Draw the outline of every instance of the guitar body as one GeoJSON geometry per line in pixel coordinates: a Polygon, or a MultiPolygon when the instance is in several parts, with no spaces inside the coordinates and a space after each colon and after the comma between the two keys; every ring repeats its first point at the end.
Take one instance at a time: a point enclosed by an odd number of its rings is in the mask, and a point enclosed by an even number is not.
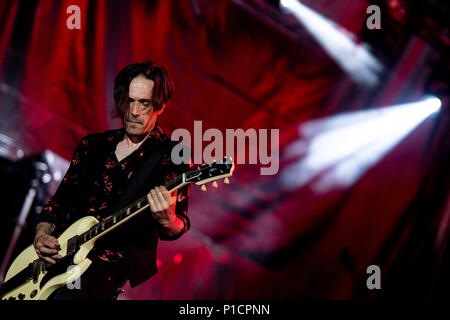
{"type": "MultiPolygon", "coordinates": [[[[21,285],[3,295],[1,299],[28,300],[45,300],[57,289],[67,284],[76,281],[88,268],[92,261],[86,258],[88,254],[94,246],[95,239],[84,243],[74,255],[67,255],[67,244],[69,239],[86,231],[91,227],[99,222],[93,216],[88,216],[80,219],[71,225],[58,239],[61,249],[59,253],[63,258],[59,260],[56,264],[49,267],[44,271],[38,273],[37,282],[30,278],[21,285]]],[[[21,252],[13,262],[7,272],[5,279],[5,283],[18,274],[39,258],[32,244],[21,252]]]]}

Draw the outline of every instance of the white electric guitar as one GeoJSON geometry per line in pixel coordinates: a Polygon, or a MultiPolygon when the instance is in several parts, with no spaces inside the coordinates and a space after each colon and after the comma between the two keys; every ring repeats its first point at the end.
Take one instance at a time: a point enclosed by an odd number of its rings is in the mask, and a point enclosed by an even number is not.
{"type": "MultiPolygon", "coordinates": [[[[87,256],[94,247],[95,242],[100,238],[140,213],[148,210],[149,206],[146,195],[133,203],[112,215],[107,219],[101,222],[92,216],[87,216],[80,219],[67,228],[58,239],[61,249],[58,253],[63,257],[54,264],[48,263],[38,257],[33,245],[26,248],[13,262],[8,270],[4,282],[0,288],[0,296],[2,300],[45,300],[57,289],[69,283],[73,283],[77,279],[86,271],[92,262],[87,256]]],[[[170,193],[188,184],[193,183],[200,185],[214,181],[212,185],[217,186],[216,180],[223,179],[225,183],[229,183],[228,178],[234,170],[234,165],[229,157],[220,161],[205,165],[179,175],[164,185],[170,193]]]]}

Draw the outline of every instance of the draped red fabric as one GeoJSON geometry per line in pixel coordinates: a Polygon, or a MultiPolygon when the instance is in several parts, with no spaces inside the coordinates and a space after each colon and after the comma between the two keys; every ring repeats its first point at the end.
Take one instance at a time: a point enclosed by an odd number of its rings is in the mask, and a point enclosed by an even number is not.
{"type": "MultiPolygon", "coordinates": [[[[119,127],[121,122],[111,118],[113,81],[118,71],[130,63],[149,59],[167,68],[175,86],[175,95],[158,121],[168,134],[178,128],[186,128],[194,135],[194,121],[201,120],[203,129],[216,128],[225,133],[225,129],[280,129],[280,142],[269,151],[280,153],[280,167],[276,175],[260,175],[261,165],[237,164],[231,184],[203,192],[193,187],[188,210],[192,226],[190,232],[175,242],[161,242],[158,253],[159,272],[142,285],[132,289],[128,285],[122,299],[277,299],[300,298],[341,299],[394,296],[403,290],[414,296],[426,296],[426,288],[433,285],[432,266],[436,257],[432,249],[438,230],[446,229],[444,205],[448,191],[448,173],[444,174],[445,157],[450,149],[445,137],[449,119],[441,116],[427,118],[388,150],[353,182],[318,191],[317,187],[332,169],[325,169],[303,184],[291,185],[285,181],[300,181],[290,169],[307,157],[304,153],[291,154],[303,140],[301,128],[314,120],[325,121],[343,113],[415,101],[423,95],[430,48],[422,40],[404,35],[399,42],[403,47],[392,58],[393,64],[376,88],[359,87],[299,23],[296,37],[287,17],[278,24],[271,18],[279,14],[263,1],[93,1],[41,0],[27,4],[23,1],[5,1],[0,4],[0,57],[3,68],[1,78],[16,90],[1,93],[1,130],[19,141],[29,154],[49,149],[68,159],[82,135],[119,127]],[[379,265],[382,272],[382,290],[369,290],[366,285],[369,265],[379,265]],[[68,30],[66,23],[71,14],[66,11],[69,5],[78,5],[81,13],[81,29],[68,30]],[[415,274],[421,280],[417,287],[406,280],[415,274]],[[27,33],[29,38],[16,38],[15,34],[27,33]],[[23,16],[32,16],[31,20],[17,21],[23,16]],[[11,64],[19,60],[18,68],[11,64]]],[[[359,36],[365,25],[367,2],[363,1],[302,1],[307,5],[359,36]]],[[[443,231],[444,237],[437,247],[443,248],[447,234],[443,231]]],[[[352,142],[335,141],[343,146],[352,142]]]]}
{"type": "Polygon", "coordinates": [[[104,43],[105,25],[105,1],[90,2],[86,1],[76,2],[82,13],[80,30],[70,30],[66,25],[69,15],[65,9],[74,3],[70,1],[41,1],[36,9],[22,83],[23,94],[27,97],[27,101],[21,109],[23,122],[21,125],[26,128],[25,137],[31,149],[35,151],[50,148],[59,154],[67,158],[71,157],[75,141],[89,132],[101,131],[107,129],[106,121],[107,115],[105,106],[104,81],[105,74],[103,60],[105,53],[104,43]]]}
{"type": "Polygon", "coordinates": [[[10,38],[16,15],[18,4],[17,0],[14,2],[2,2],[0,5],[0,14],[1,12],[0,21],[0,51],[0,60],[3,61],[4,54],[9,44],[10,38]]]}

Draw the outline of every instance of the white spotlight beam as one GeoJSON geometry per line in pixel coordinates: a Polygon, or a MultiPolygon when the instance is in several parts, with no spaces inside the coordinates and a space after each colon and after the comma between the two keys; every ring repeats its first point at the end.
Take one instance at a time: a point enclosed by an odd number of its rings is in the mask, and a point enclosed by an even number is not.
{"type": "Polygon", "coordinates": [[[416,102],[372,110],[345,114],[322,120],[318,120],[307,123],[298,128],[302,138],[286,147],[282,160],[298,159],[283,169],[280,175],[284,189],[291,190],[298,188],[314,180],[313,188],[318,192],[324,192],[336,187],[346,187],[351,185],[359,179],[362,175],[422,122],[431,115],[439,111],[441,106],[440,99],[432,97],[416,102]]]}
{"type": "Polygon", "coordinates": [[[299,21],[311,34],[316,40],[335,61],[355,82],[369,86],[373,86],[377,84],[379,80],[379,75],[384,69],[382,65],[368,50],[364,44],[359,45],[355,42],[356,37],[329,19],[322,16],[296,0],[281,0],[281,6],[284,10],[293,14],[299,21]]]}

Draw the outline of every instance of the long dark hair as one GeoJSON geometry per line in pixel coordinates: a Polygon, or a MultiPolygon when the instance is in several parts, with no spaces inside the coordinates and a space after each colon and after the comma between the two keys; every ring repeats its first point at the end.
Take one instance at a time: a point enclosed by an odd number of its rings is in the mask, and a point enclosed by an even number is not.
{"type": "Polygon", "coordinates": [[[156,65],[150,61],[146,61],[138,63],[131,64],[123,68],[118,74],[115,79],[114,86],[114,93],[115,109],[112,116],[119,117],[123,120],[127,113],[129,108],[128,97],[130,82],[136,77],[141,76],[147,79],[154,81],[154,86],[152,92],[151,102],[155,111],[161,110],[171,97],[173,94],[173,84],[169,77],[166,69],[161,66],[156,65]]]}

